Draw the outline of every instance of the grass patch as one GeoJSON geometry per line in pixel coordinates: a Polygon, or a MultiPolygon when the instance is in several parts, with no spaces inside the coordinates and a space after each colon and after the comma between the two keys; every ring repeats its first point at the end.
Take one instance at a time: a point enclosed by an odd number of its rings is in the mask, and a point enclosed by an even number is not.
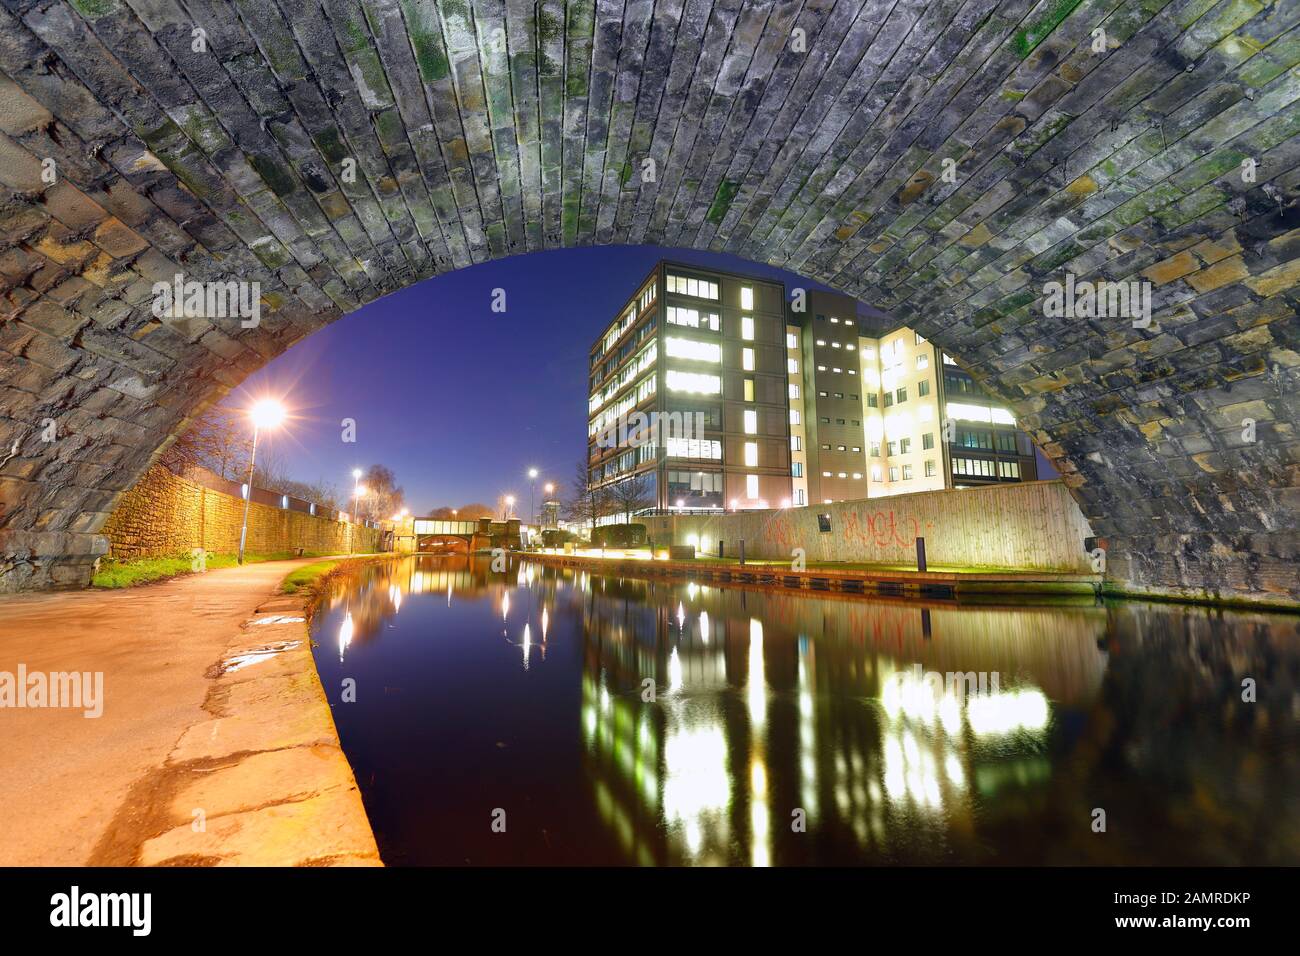
{"type": "Polygon", "coordinates": [[[328,574],[345,562],[341,559],[337,560],[317,562],[295,570],[285,577],[280,587],[281,593],[294,594],[309,589],[320,579],[328,574]]]}
{"type": "MultiPolygon", "coordinates": [[[[193,558],[188,555],[171,556],[125,560],[102,558],[91,582],[92,587],[113,589],[137,586],[194,573],[193,558]]],[[[209,553],[205,562],[208,570],[237,566],[237,553],[209,553]]],[[[293,552],[285,551],[271,553],[245,554],[245,563],[259,563],[269,561],[292,559],[299,556],[293,552]]],[[[311,557],[320,556],[323,552],[307,552],[302,556],[311,557]]]]}

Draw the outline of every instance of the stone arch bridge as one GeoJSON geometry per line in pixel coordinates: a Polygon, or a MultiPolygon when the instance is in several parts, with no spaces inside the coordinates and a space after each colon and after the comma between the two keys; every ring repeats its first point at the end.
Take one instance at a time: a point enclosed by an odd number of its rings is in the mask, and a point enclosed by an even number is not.
{"type": "Polygon", "coordinates": [[[721,250],[790,268],[871,302],[932,338],[1010,407],[1060,470],[1109,552],[1108,576],[1129,591],[1295,601],[1298,597],[1297,303],[1300,299],[1300,4],[1283,0],[758,0],[0,0],[0,576],[4,590],[84,582],[115,500],[192,417],[278,353],[349,310],[420,279],[493,258],[562,246],[637,242],[721,250]],[[1067,278],[1150,283],[1153,315],[1143,328],[1127,316],[1043,313],[1044,287],[1067,278]],[[155,282],[256,282],[261,321],[154,315],[155,282]]]}

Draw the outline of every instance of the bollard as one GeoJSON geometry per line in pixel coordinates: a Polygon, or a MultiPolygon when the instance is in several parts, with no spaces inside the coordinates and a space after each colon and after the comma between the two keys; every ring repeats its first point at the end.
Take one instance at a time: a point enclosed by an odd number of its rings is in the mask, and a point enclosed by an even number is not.
{"type": "Polygon", "coordinates": [[[927,570],[926,554],[925,545],[925,541],[923,537],[917,537],[915,540],[916,544],[917,566],[917,570],[922,572],[927,570]]]}
{"type": "Polygon", "coordinates": [[[718,556],[721,560],[725,555],[724,541],[720,539],[718,543],[718,556]]]}
{"type": "Polygon", "coordinates": [[[745,539],[740,539],[739,544],[739,563],[742,567],[745,563],[745,539]]]}

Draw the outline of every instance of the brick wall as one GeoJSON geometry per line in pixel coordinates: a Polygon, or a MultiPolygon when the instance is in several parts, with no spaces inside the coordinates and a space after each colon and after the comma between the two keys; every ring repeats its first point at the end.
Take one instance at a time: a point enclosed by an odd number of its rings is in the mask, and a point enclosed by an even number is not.
{"type": "MultiPolygon", "coordinates": [[[[121,559],[182,554],[200,546],[211,552],[234,553],[238,548],[244,503],[238,495],[239,486],[199,469],[190,470],[184,478],[156,464],[123,496],[101,531],[109,540],[109,555],[121,559]]],[[[379,549],[383,530],[334,520],[333,515],[312,515],[305,502],[289,498],[289,507],[281,507],[279,495],[255,489],[250,507],[247,553],[281,552],[296,548],[328,553],[369,552],[379,549]]]]}

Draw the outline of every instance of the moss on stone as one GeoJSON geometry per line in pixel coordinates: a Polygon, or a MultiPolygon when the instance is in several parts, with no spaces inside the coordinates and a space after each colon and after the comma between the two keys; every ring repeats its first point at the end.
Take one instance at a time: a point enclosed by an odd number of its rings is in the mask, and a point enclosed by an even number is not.
{"type": "Polygon", "coordinates": [[[1029,55],[1083,0],[1053,0],[1045,12],[1027,27],[1012,36],[1011,43],[1018,56],[1023,59],[1029,55]]]}
{"type": "Polygon", "coordinates": [[[282,197],[293,193],[297,187],[297,182],[290,172],[274,160],[255,154],[245,153],[246,157],[259,176],[276,195],[282,197]]]}
{"type": "Polygon", "coordinates": [[[338,130],[334,127],[329,127],[314,135],[313,140],[325,158],[331,163],[341,162],[348,154],[348,150],[342,140],[338,130]]]}
{"type": "Polygon", "coordinates": [[[110,13],[116,12],[121,8],[117,0],[69,0],[70,4],[84,17],[88,19],[96,19],[110,13]]]}
{"type": "Polygon", "coordinates": [[[739,190],[740,182],[725,179],[720,182],[705,218],[711,223],[720,224],[739,190]]]}
{"type": "Polygon", "coordinates": [[[450,75],[450,62],[440,41],[430,33],[422,31],[412,31],[410,35],[419,69],[424,80],[431,83],[444,79],[450,75]]]}

